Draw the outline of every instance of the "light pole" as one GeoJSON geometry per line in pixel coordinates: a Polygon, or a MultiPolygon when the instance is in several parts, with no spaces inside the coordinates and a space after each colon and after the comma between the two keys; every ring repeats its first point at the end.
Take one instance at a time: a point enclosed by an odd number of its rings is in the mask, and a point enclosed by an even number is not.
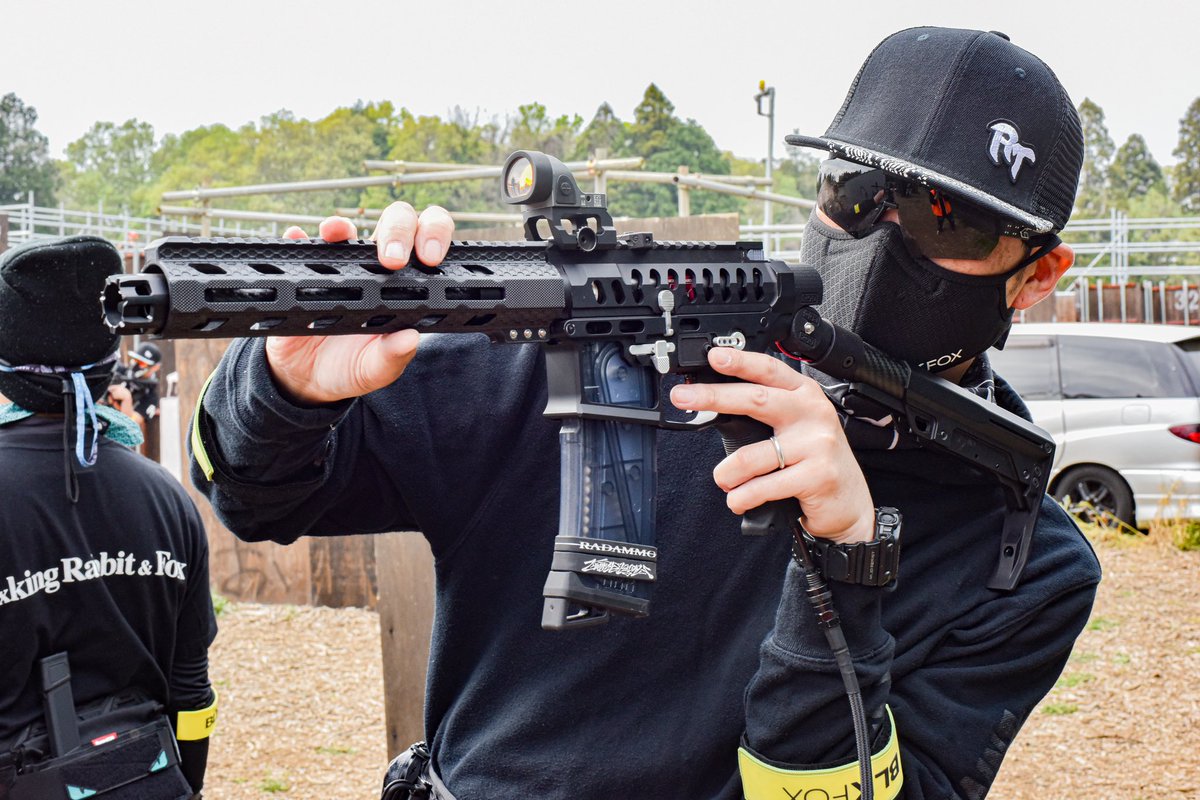
{"type": "MultiPolygon", "coordinates": [[[[766,179],[771,180],[773,171],[773,154],[775,111],[775,88],[766,86],[765,81],[760,79],[759,86],[759,92],[755,96],[758,115],[768,117],[768,145],[766,165],[766,179]],[[764,113],[763,104],[764,97],[767,101],[766,110],[764,113]]],[[[770,200],[764,200],[764,226],[770,226],[772,222],[772,208],[770,200]]],[[[764,231],[763,240],[764,256],[770,257],[770,232],[764,231]]],[[[772,184],[768,184],[767,191],[772,191],[772,184]]]]}

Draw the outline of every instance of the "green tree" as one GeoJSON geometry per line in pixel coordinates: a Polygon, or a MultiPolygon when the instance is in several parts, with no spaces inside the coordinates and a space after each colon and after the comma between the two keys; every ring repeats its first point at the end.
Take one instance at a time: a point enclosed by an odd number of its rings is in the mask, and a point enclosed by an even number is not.
{"type": "MultiPolygon", "coordinates": [[[[470,164],[497,164],[504,157],[501,127],[491,121],[483,122],[460,109],[455,109],[448,121],[436,116],[416,116],[402,108],[390,137],[389,159],[418,162],[425,161],[470,164]]],[[[396,188],[378,187],[363,193],[362,206],[383,207],[395,199],[403,199],[419,209],[434,204],[460,211],[496,211],[498,204],[497,184],[495,179],[400,185],[396,188]]]]}
{"type": "MultiPolygon", "coordinates": [[[[287,110],[263,117],[258,125],[248,124],[234,131],[222,125],[198,128],[178,136],[166,136],[151,160],[156,179],[146,193],[156,205],[164,191],[203,187],[289,182],[362,175],[364,159],[386,159],[397,116],[391,103],[361,103],[337,109],[319,121],[300,120],[287,110]]],[[[280,211],[324,215],[339,206],[361,206],[362,194],[357,188],[348,190],[260,195],[222,199],[217,205],[223,208],[280,211]]]]}
{"type": "Polygon", "coordinates": [[[564,115],[551,119],[545,107],[538,103],[519,106],[517,115],[510,123],[507,140],[511,150],[538,150],[563,160],[567,160],[574,151],[582,123],[582,118],[577,115],[572,116],[564,115]]]}
{"type": "Polygon", "coordinates": [[[1114,143],[1105,124],[1104,110],[1088,98],[1084,98],[1078,109],[1084,140],[1084,161],[1073,214],[1080,217],[1100,217],[1107,215],[1109,204],[1109,191],[1108,180],[1115,147],[1114,143]]]}
{"type": "Polygon", "coordinates": [[[63,201],[73,208],[95,208],[102,203],[110,212],[125,208],[138,215],[152,213],[155,204],[148,197],[148,189],[156,177],[154,171],[155,136],[152,125],[131,118],[119,126],[111,122],[97,122],[80,138],[67,146],[67,160],[63,166],[63,201]]]}
{"type": "MultiPolygon", "coordinates": [[[[280,183],[345,177],[363,174],[363,160],[385,158],[387,153],[379,148],[380,141],[386,144],[387,132],[395,118],[389,107],[360,106],[340,108],[317,122],[297,118],[286,110],[264,117],[253,138],[256,181],[267,183],[280,183]]],[[[358,188],[315,192],[291,193],[255,198],[254,207],[266,210],[280,210],[319,215],[339,206],[358,206],[361,192],[358,188]]]]}
{"type": "MultiPolygon", "coordinates": [[[[391,139],[401,117],[390,101],[365,103],[360,101],[351,107],[340,108],[316,124],[316,135],[318,146],[329,155],[324,165],[331,171],[326,176],[348,176],[361,174],[365,171],[362,161],[388,159],[391,146],[391,139]]],[[[343,190],[332,198],[338,206],[359,207],[369,205],[363,190],[343,190]]]]}
{"type": "MultiPolygon", "coordinates": [[[[730,160],[719,149],[706,131],[694,120],[681,121],[674,114],[674,106],[653,82],[647,87],[642,100],[636,108],[634,122],[627,128],[628,136],[619,155],[635,155],[645,158],[644,170],[654,172],[675,172],[679,166],[687,166],[690,172],[711,175],[730,174],[730,160]]],[[[674,187],[658,184],[621,184],[611,192],[610,209],[623,216],[671,216],[677,213],[677,193],[674,187]]],[[[741,201],[736,197],[709,192],[696,192],[691,197],[692,214],[717,213],[737,210],[741,201]]]]}
{"type": "Polygon", "coordinates": [[[1173,154],[1178,160],[1172,171],[1173,198],[1189,213],[1200,213],[1200,97],[1192,102],[1180,123],[1179,140],[1173,154]]]}
{"type": "MultiPolygon", "coordinates": [[[[535,148],[572,161],[604,146],[612,156],[641,155],[650,171],[674,172],[683,164],[694,174],[761,174],[763,164],[739,160],[721,151],[698,122],[676,118],[673,106],[657,86],[649,85],[631,123],[622,122],[605,102],[585,129],[579,116],[551,116],[540,103],[528,103],[502,122],[455,108],[446,118],[416,115],[387,103],[359,103],[336,109],[322,120],[310,121],[283,110],[236,129],[217,124],[163,137],[156,147],[151,126],[133,119],[123,124],[98,123],[71,147],[62,168],[72,202],[86,207],[102,201],[113,209],[127,204],[134,213],[154,213],[165,191],[253,184],[281,183],[362,175],[364,159],[498,165],[513,148],[535,148]]],[[[220,208],[285,211],[323,216],[338,207],[382,207],[399,197],[419,208],[436,203],[460,211],[499,211],[494,178],[455,182],[422,182],[354,189],[224,198],[212,204],[220,208]]],[[[677,210],[676,189],[672,186],[617,184],[611,206],[616,214],[670,216],[677,210]]],[[[695,214],[743,209],[742,199],[699,191],[690,197],[695,214]]],[[[788,194],[798,190],[799,170],[780,169],[776,188],[788,194]]]]}
{"type": "Polygon", "coordinates": [[[379,154],[378,158],[385,158],[390,146],[390,135],[398,120],[398,114],[394,106],[390,101],[374,102],[365,103],[360,99],[354,106],[346,108],[339,108],[330,117],[352,114],[372,123],[371,129],[372,145],[373,151],[379,154]]]}
{"type": "Polygon", "coordinates": [[[777,173],[785,177],[777,181],[779,192],[813,200],[816,196],[818,173],[823,157],[818,155],[812,150],[807,148],[787,146],[788,157],[780,162],[777,173]]]}
{"type": "MultiPolygon", "coordinates": [[[[806,149],[787,146],[785,158],[777,158],[772,174],[772,184],[764,189],[778,194],[809,199],[815,198],[816,177],[820,159],[806,149]]],[[[772,222],[787,224],[802,224],[807,221],[809,211],[805,208],[777,203],[772,203],[772,222]]],[[[742,209],[742,220],[760,224],[763,219],[763,202],[759,200],[746,200],[742,209]]],[[[734,169],[734,174],[751,174],[761,176],[765,174],[764,161],[746,162],[755,164],[753,171],[746,171],[738,166],[737,159],[734,169]]]]}
{"type": "Polygon", "coordinates": [[[632,140],[630,144],[645,153],[658,151],[664,148],[674,126],[678,121],[674,114],[674,106],[656,84],[652,83],[646,88],[642,100],[634,110],[634,121],[630,131],[632,140]]]}
{"type": "Polygon", "coordinates": [[[37,113],[35,107],[27,106],[15,93],[9,93],[0,98],[0,203],[9,203],[24,199],[29,191],[34,193],[35,202],[45,205],[54,203],[59,179],[57,169],[48,155],[48,139],[36,129],[37,113]]]}
{"type": "Polygon", "coordinates": [[[255,183],[256,176],[253,170],[253,125],[235,131],[222,124],[193,129],[182,134],[165,136],[152,158],[152,171],[157,177],[148,194],[157,203],[163,191],[255,183]]]}
{"type": "Polygon", "coordinates": [[[618,118],[610,105],[606,102],[599,106],[592,119],[576,140],[576,147],[571,156],[573,160],[581,160],[589,157],[599,149],[606,149],[610,157],[624,148],[627,136],[626,125],[618,118]]]}
{"type": "Polygon", "coordinates": [[[1143,137],[1139,134],[1132,134],[1116,153],[1108,173],[1111,205],[1118,209],[1128,211],[1132,200],[1157,190],[1165,193],[1166,185],[1162,169],[1150,152],[1143,137]]]}
{"type": "MultiPolygon", "coordinates": [[[[1170,196],[1165,184],[1160,183],[1155,185],[1147,192],[1129,199],[1127,207],[1123,209],[1132,218],[1160,218],[1180,215],[1181,208],[1170,196]]],[[[1195,239],[1200,232],[1186,229],[1157,228],[1148,230],[1133,230],[1128,232],[1130,243],[1135,247],[1142,243],[1167,242],[1179,240],[1195,239]]],[[[1131,267],[1150,266],[1167,266],[1181,263],[1179,254],[1167,252],[1133,253],[1129,255],[1129,263],[1131,267]]]]}

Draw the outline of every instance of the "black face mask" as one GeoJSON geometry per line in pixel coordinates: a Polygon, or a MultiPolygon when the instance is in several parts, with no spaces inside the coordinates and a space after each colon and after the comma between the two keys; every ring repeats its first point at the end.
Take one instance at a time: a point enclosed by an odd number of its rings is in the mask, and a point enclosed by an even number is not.
{"type": "Polygon", "coordinates": [[[982,353],[1006,337],[1014,313],[1006,300],[1006,283],[1024,264],[1003,274],[991,276],[963,275],[939,266],[927,258],[913,255],[906,246],[899,225],[882,222],[867,234],[857,239],[822,222],[813,214],[804,231],[800,262],[817,270],[824,282],[824,301],[818,310],[829,322],[855,332],[867,342],[896,358],[932,372],[948,369],[982,353]]]}

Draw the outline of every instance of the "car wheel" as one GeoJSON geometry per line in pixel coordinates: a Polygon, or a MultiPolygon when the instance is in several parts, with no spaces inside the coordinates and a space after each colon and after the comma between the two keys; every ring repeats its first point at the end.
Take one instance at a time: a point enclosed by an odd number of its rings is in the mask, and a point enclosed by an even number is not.
{"type": "Polygon", "coordinates": [[[1086,523],[1110,527],[1134,526],[1134,507],[1132,494],[1127,484],[1117,473],[1107,468],[1098,466],[1079,466],[1068,469],[1057,482],[1053,495],[1058,501],[1066,503],[1067,510],[1086,523]]]}

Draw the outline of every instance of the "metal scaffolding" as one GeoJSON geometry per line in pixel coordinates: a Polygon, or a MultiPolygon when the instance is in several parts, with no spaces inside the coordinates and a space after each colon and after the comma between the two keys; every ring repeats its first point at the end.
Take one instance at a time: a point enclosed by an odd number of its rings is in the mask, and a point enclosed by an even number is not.
{"type": "MultiPolygon", "coordinates": [[[[389,174],[346,178],[184,190],[163,193],[159,212],[165,216],[197,218],[202,231],[208,231],[210,222],[216,219],[273,222],[313,223],[312,216],[240,211],[212,207],[212,201],[226,198],[297,192],[338,190],[452,181],[495,179],[500,177],[501,166],[368,160],[363,163],[367,171],[385,171],[389,174]],[[171,205],[173,201],[193,201],[199,206],[171,205]]],[[[606,192],[608,180],[676,186],[679,216],[690,216],[690,192],[701,190],[809,209],[813,201],[767,191],[759,187],[770,184],[769,177],[693,174],[683,165],[675,173],[641,172],[642,158],[607,158],[602,150],[593,159],[565,163],[576,176],[593,178],[596,192],[606,192]]],[[[450,212],[455,221],[507,224],[520,221],[520,215],[500,212],[450,212]]],[[[363,222],[378,219],[381,209],[338,209],[344,215],[363,222]]]]}
{"type": "MultiPolygon", "coordinates": [[[[0,205],[0,214],[7,217],[9,244],[18,244],[29,239],[82,234],[100,235],[111,240],[136,263],[145,244],[163,235],[240,236],[278,236],[290,224],[314,227],[324,218],[318,215],[213,208],[214,199],[286,192],[314,191],[372,185],[401,185],[434,181],[498,179],[501,167],[389,161],[368,161],[363,164],[366,170],[386,170],[388,174],[341,179],[188,190],[165,193],[157,217],[134,217],[125,212],[83,211],[37,206],[31,193],[25,203],[0,205]],[[182,200],[197,201],[198,205],[170,204],[182,200]]],[[[1145,278],[1190,277],[1194,288],[1200,275],[1200,217],[1129,218],[1124,212],[1112,212],[1108,218],[1076,220],[1068,224],[1062,236],[1076,252],[1076,264],[1066,274],[1075,281],[1065,290],[1080,293],[1082,314],[1088,315],[1087,293],[1098,284],[1126,284],[1133,275],[1145,278]],[[1145,264],[1149,255],[1159,263],[1145,264]]],[[[766,179],[758,176],[701,175],[682,167],[675,173],[640,172],[641,158],[608,159],[600,150],[593,159],[568,163],[575,175],[594,179],[597,191],[604,191],[611,180],[676,186],[680,216],[690,215],[690,192],[700,190],[786,204],[807,210],[813,202],[764,190],[766,179]]],[[[798,263],[803,224],[747,224],[739,227],[742,237],[764,241],[771,256],[798,263]]],[[[462,212],[450,210],[451,217],[461,224],[520,225],[521,215],[512,211],[462,212]]],[[[343,207],[330,210],[369,229],[379,217],[381,209],[343,207]]]]}

